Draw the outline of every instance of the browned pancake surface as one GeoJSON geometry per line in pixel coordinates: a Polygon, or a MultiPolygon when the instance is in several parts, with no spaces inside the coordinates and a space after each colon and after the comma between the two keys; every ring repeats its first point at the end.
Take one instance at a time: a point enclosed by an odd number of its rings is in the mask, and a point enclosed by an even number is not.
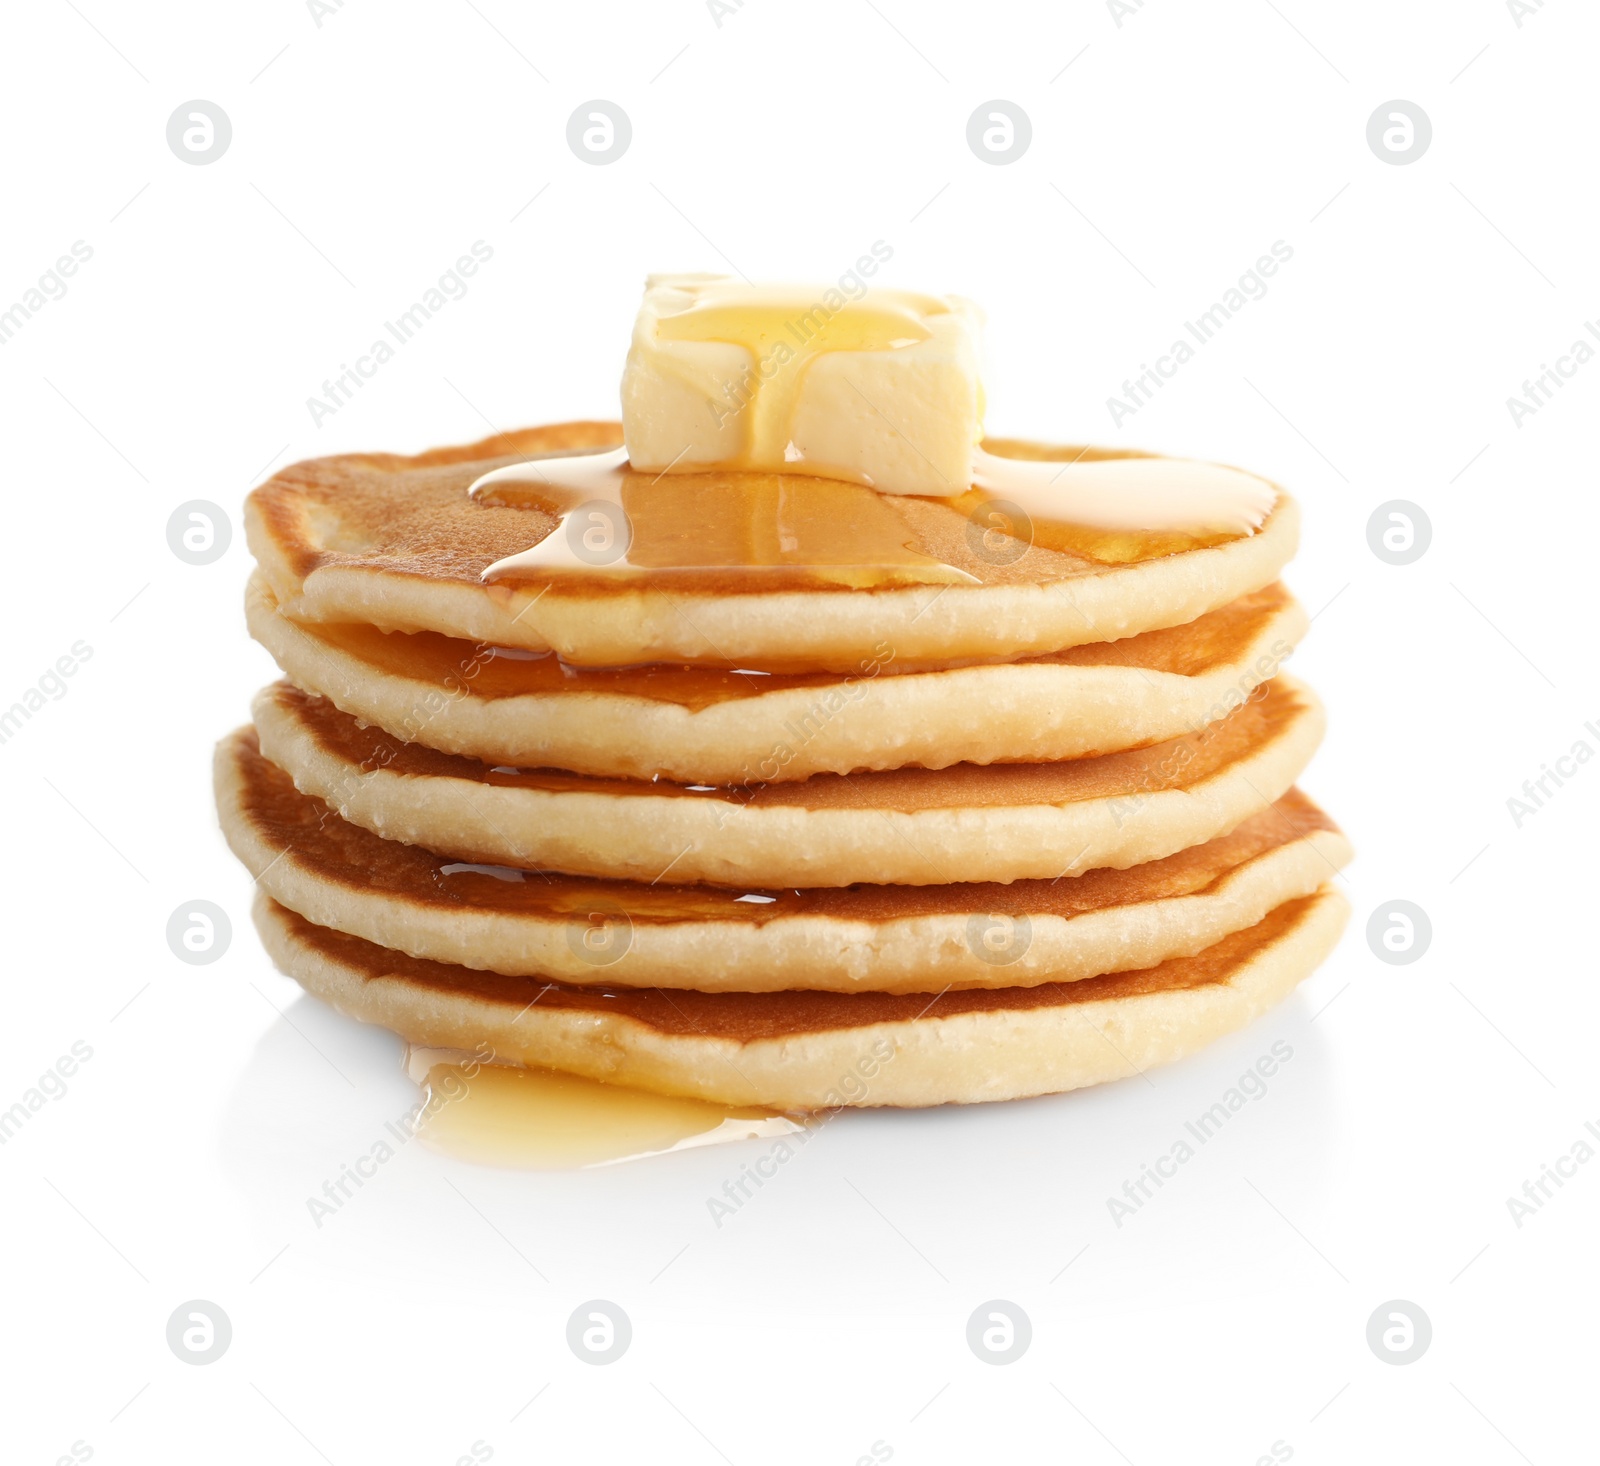
{"type": "MultiPolygon", "coordinates": [[[[310,634],[386,673],[454,690],[466,686],[473,697],[491,700],[531,694],[604,693],[652,699],[697,709],[717,703],[791,689],[837,686],[842,678],[830,673],[792,673],[670,664],[616,668],[576,667],[553,655],[494,648],[433,632],[387,632],[359,623],[328,623],[305,627],[310,634]]],[[[1184,625],[1144,633],[1117,642],[1094,643],[1016,662],[1022,666],[1117,666],[1192,677],[1236,661],[1292,599],[1281,583],[1274,583],[1184,625]]],[[[873,678],[938,669],[889,662],[871,664],[873,678]]]]}
{"type": "MultiPolygon", "coordinates": [[[[323,566],[357,567],[477,587],[488,565],[532,547],[556,528],[556,518],[538,508],[494,506],[471,501],[467,489],[484,472],[531,457],[560,451],[615,447],[621,443],[621,425],[614,422],[573,422],[503,433],[470,445],[432,450],[418,455],[357,454],[304,461],[283,470],[252,493],[250,503],[283,563],[301,580],[323,566]]],[[[1103,564],[1076,554],[1028,543],[1009,563],[974,546],[968,513],[941,500],[885,495],[875,497],[904,524],[903,546],[970,575],[980,585],[1040,584],[1106,570],[1103,564]]],[[[820,587],[814,573],[794,568],[764,568],[758,578],[737,570],[699,569],[672,571],[669,584],[686,593],[729,596],[805,589],[820,594],[873,594],[820,587]]],[[[659,489],[693,515],[696,503],[734,488],[729,473],[710,472],[691,476],[675,475],[659,489]]],[[[633,594],[639,583],[595,577],[562,581],[563,595],[633,594]]],[[[1098,459],[1145,455],[1106,449],[1066,447],[1049,451],[1050,459],[1098,459]]],[[[752,477],[783,479],[787,493],[806,493],[804,477],[739,475],[742,490],[752,477]]],[[[997,445],[1023,456],[1021,445],[997,445]]],[[[539,578],[530,571],[518,584],[539,578]]]]}
{"type": "Polygon", "coordinates": [[[1307,708],[1293,686],[1279,679],[1261,686],[1232,714],[1195,732],[1147,748],[1054,763],[960,764],[937,770],[906,768],[844,775],[820,774],[786,784],[700,789],[663,780],[650,781],[575,775],[556,770],[509,770],[398,740],[376,726],[364,726],[323,698],[314,697],[285,682],[274,684],[267,693],[329,753],[366,771],[383,771],[403,777],[444,777],[544,792],[723,800],[749,807],[872,809],[912,812],[930,809],[1016,807],[1065,804],[1085,800],[1136,796],[1195,785],[1269,742],[1307,708]]]}
{"type": "Polygon", "coordinates": [[[575,988],[534,978],[505,976],[411,957],[312,923],[280,906],[273,909],[300,944],[359,973],[366,982],[392,977],[425,989],[466,995],[520,1011],[536,1001],[545,1010],[624,1016],[668,1035],[709,1037],[742,1043],[882,1023],[942,1019],[970,1013],[1066,1007],[1077,1003],[1130,998],[1227,982],[1247,960],[1290,930],[1318,899],[1316,895],[1281,904],[1256,925],[1224,938],[1194,956],[1169,960],[1149,969],[1065,983],[1049,983],[1026,988],[949,991],[939,995],[787,991],[775,993],[702,993],[688,990],[575,988]]]}
{"type": "Polygon", "coordinates": [[[769,899],[756,902],[738,900],[735,892],[700,886],[647,885],[534,872],[493,875],[469,869],[417,847],[383,839],[342,819],[320,800],[298,792],[288,775],[261,755],[253,729],[234,734],[229,751],[242,778],[241,804],[254,829],[267,845],[324,881],[433,907],[466,908],[499,914],[561,918],[619,906],[634,921],[718,920],[758,926],[776,918],[809,915],[873,922],[976,911],[992,914],[1074,917],[1091,911],[1196,894],[1254,859],[1316,831],[1337,829],[1332,820],[1297,789],[1226,835],[1160,860],[1123,870],[1096,868],[1070,879],[936,886],[863,886],[748,892],[769,899]]]}

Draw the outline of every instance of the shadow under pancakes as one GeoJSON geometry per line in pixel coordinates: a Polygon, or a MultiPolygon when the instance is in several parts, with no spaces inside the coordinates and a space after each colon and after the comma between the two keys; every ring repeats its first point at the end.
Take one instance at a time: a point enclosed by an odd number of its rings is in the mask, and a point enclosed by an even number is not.
{"type": "Polygon", "coordinates": [[[225,1108],[219,1137],[222,1169],[256,1215],[266,1258],[287,1242],[316,1243],[330,1231],[368,1243],[385,1234],[398,1257],[441,1229],[460,1233],[464,1205],[439,1178],[468,1187],[503,1225],[567,1237],[565,1247],[622,1247],[652,1258],[666,1239],[716,1245],[724,1230],[767,1232],[758,1215],[779,1208],[778,1231],[840,1225],[846,1177],[868,1185],[875,1204],[938,1221],[918,1238],[955,1260],[1002,1206],[1019,1251],[1006,1267],[1050,1275],[1086,1242],[1109,1245],[1147,1220],[1139,1215],[1117,1229],[1105,1201],[1182,1138],[1196,1154],[1140,1210],[1176,1217],[1218,1194],[1230,1209],[1261,1205],[1237,1177],[1257,1169],[1314,1198],[1333,1138],[1334,1062],[1309,996],[1299,991],[1273,1013],[1197,1053],[1149,1074],[1063,1094],[993,1104],[836,1112],[717,1227],[708,1203],[775,1147],[771,1138],[736,1142],[585,1171],[545,1172],[497,1169],[442,1156],[394,1133],[422,1097],[403,1071],[404,1043],[386,1030],[352,1020],[310,995],[300,995],[261,1036],[225,1108]],[[1294,1053],[1204,1146],[1186,1128],[1236,1085],[1278,1039],[1294,1053]],[[306,1202],[381,1140],[394,1151],[317,1226],[306,1202]],[[347,1206],[367,1219],[346,1233],[341,1214],[347,1206]]]}
{"type": "Polygon", "coordinates": [[[403,1115],[419,1098],[418,1088],[403,1074],[404,1041],[386,1030],[352,1020],[318,999],[304,993],[296,994],[258,1040],[224,1107],[219,1133],[222,1171],[264,1218],[288,1209],[294,1230],[312,1230],[304,1199],[358,1155],[369,1153],[387,1123],[403,1115]]]}
{"type": "MultiPolygon", "coordinates": [[[[702,1286],[732,1299],[748,1286],[741,1247],[726,1248],[707,1203],[776,1142],[766,1139],[726,1143],[587,1170],[533,1171],[482,1166],[428,1150],[419,1140],[398,1145],[384,1124],[399,1121],[421,1101],[421,1091],[403,1073],[404,1041],[385,1030],[350,1019],[315,997],[301,994],[262,1034],[226,1105],[220,1129],[221,1168],[250,1211],[263,1264],[291,1243],[294,1249],[278,1264],[403,1279],[406,1287],[437,1288],[478,1299],[516,1292],[541,1301],[549,1290],[530,1265],[556,1285],[586,1292],[642,1289],[689,1244],[697,1264],[725,1270],[702,1286]],[[382,1137],[395,1152],[318,1227],[306,1202],[382,1137]]],[[[834,1169],[811,1161],[830,1142],[815,1135],[783,1170],[784,1182],[772,1192],[777,1211],[804,1218],[819,1213],[838,1221],[839,1186],[834,1169]]],[[[764,1228],[741,1216],[737,1230],[766,1257],[764,1228]]],[[[865,1117],[846,1110],[826,1126],[836,1140],[865,1117]]],[[[691,1268],[682,1285],[700,1291],[691,1268]]],[[[792,1276],[804,1281],[812,1270],[798,1267],[792,1276]]]]}
{"type": "MultiPolygon", "coordinates": [[[[1200,1190],[1221,1186],[1229,1207],[1264,1208],[1238,1177],[1276,1175],[1314,1206],[1335,1138],[1338,1079],[1333,1048],[1312,1016],[1336,988],[1314,998],[1300,989],[1270,1013],[1184,1058],[1137,1076],[1060,1094],[988,1104],[905,1111],[861,1111],[839,1158],[843,1168],[871,1166],[885,1195],[899,1195],[908,1215],[937,1216],[959,1254],[961,1241],[993,1227],[997,1205],[1004,1211],[1007,1243],[1053,1256],[1067,1242],[1073,1243],[1037,1282],[1042,1283],[1084,1243],[1113,1244],[1120,1235],[1106,1202],[1181,1139],[1195,1152],[1140,1210],[1176,1216],[1196,1205],[1200,1190]],[[1259,1098],[1249,1098],[1202,1143],[1188,1128],[1238,1085],[1278,1040],[1289,1044],[1293,1057],[1277,1063],[1259,1098]]],[[[1138,1232],[1144,1217],[1134,1217],[1121,1230],[1138,1232]]]]}

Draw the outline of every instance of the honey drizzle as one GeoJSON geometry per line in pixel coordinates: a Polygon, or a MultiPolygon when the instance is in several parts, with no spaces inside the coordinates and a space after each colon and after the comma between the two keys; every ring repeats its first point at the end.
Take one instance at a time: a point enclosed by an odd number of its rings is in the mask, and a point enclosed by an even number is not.
{"type": "Polygon", "coordinates": [[[621,449],[604,454],[533,461],[493,471],[473,483],[470,493],[481,504],[539,509],[559,520],[554,531],[528,550],[493,563],[482,574],[486,581],[529,570],[542,576],[625,577],[676,571],[721,570],[802,572],[819,584],[864,588],[888,585],[975,583],[976,577],[911,548],[913,532],[885,495],[839,480],[761,473],[704,475],[635,473],[621,449]]]}
{"type": "MultiPolygon", "coordinates": [[[[917,536],[890,496],[844,480],[753,472],[639,474],[630,468],[625,448],[604,452],[537,459],[492,470],[472,483],[470,496],[484,506],[536,509],[558,520],[554,530],[527,550],[494,562],[481,573],[485,581],[528,576],[545,579],[626,580],[674,572],[710,571],[800,575],[820,586],[868,589],[924,584],[977,584],[979,577],[913,547],[917,536]]],[[[1272,486],[1237,470],[1152,457],[1083,451],[1046,476],[1042,467],[1062,460],[1003,456],[979,451],[976,483],[961,495],[931,500],[966,518],[994,564],[1011,564],[1033,545],[1101,564],[1129,564],[1211,546],[1254,532],[1272,506],[1272,486]],[[1147,514],[1164,528],[1118,527],[1118,515],[1147,514]],[[1060,518],[1062,506],[1076,506],[1081,519],[1060,518]],[[1185,511],[1180,500],[1192,491],[1197,501],[1185,511]],[[1112,488],[1118,489],[1127,506],[1119,511],[1112,488]],[[1107,462],[1120,465],[1113,477],[1105,472],[1107,462]],[[1194,527],[1177,527],[1186,513],[1194,527]]]]}
{"type": "Polygon", "coordinates": [[[1014,452],[1004,455],[978,449],[974,453],[973,488],[948,502],[979,524],[1046,549],[1070,552],[1103,564],[1126,564],[1214,546],[1256,531],[1269,513],[1277,493],[1267,481],[1227,466],[1141,454],[1086,453],[1064,460],[1015,451],[1023,445],[1011,445],[1014,452]]]}
{"type": "Polygon", "coordinates": [[[416,1134],[431,1148],[458,1159],[508,1168],[540,1170],[588,1169],[714,1144],[795,1134],[805,1129],[803,1121],[765,1109],[732,1107],[705,1100],[667,1096],[554,1071],[486,1062],[466,1051],[413,1046],[406,1052],[405,1069],[425,1091],[416,1134]]]}

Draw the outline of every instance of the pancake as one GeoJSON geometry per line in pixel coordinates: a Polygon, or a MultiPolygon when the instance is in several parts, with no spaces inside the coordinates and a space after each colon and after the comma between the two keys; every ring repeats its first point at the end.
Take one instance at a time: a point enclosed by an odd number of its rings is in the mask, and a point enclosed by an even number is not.
{"type": "Polygon", "coordinates": [[[1112,643],[1094,643],[1015,663],[906,671],[877,659],[854,676],[772,673],[665,665],[611,669],[572,668],[551,654],[482,645],[433,633],[386,633],[358,623],[296,623],[278,611],[269,586],[257,575],[245,599],[249,628],[294,683],[396,736],[494,764],[557,767],[578,773],[716,784],[804,779],[815,773],[1075,758],[1162,742],[1226,714],[1279,668],[1309,624],[1303,610],[1278,582],[1187,623],[1112,643]]]}
{"type": "Polygon", "coordinates": [[[1123,868],[1169,855],[1225,833],[1287,792],[1314,752],[1324,727],[1321,706],[1303,685],[1280,675],[1225,719],[1150,748],[1053,763],[961,765],[939,770],[902,769],[749,787],[711,787],[495,767],[396,739],[283,682],[262,691],[253,707],[262,753],[290,774],[297,786],[371,832],[459,859],[654,883],[665,879],[762,889],[875,883],[918,885],[1056,878],[1100,866],[1123,868]]]}
{"type": "Polygon", "coordinates": [[[1071,880],[919,887],[871,886],[735,893],[720,888],[607,881],[456,863],[415,846],[384,840],[341,819],[322,802],[297,792],[287,774],[261,756],[253,728],[244,728],[219,743],[215,763],[217,805],[228,844],[271,898],[311,921],[420,957],[517,976],[541,976],[572,984],[763,992],[805,987],[833,991],[921,992],[1079,980],[1189,955],[1258,920],[1284,901],[1312,893],[1351,857],[1348,843],[1326,815],[1296,790],[1223,837],[1124,872],[1096,869],[1071,880]]]}
{"type": "MultiPolygon", "coordinates": [[[[533,546],[556,526],[541,510],[469,501],[471,482],[492,468],[566,450],[615,447],[622,436],[616,423],[577,422],[530,429],[410,457],[370,453],[312,460],[286,468],[249,495],[244,516],[249,545],[284,612],[298,621],[358,623],[407,632],[430,631],[493,645],[554,651],[571,664],[613,667],[667,661],[855,674],[887,645],[899,662],[1008,660],[1180,625],[1271,583],[1297,547],[1298,511],[1286,494],[1254,535],[1120,565],[987,530],[1000,549],[988,547],[963,501],[894,497],[825,480],[772,476],[762,489],[776,500],[822,494],[865,496],[859,505],[826,516],[846,525],[891,519],[893,548],[944,568],[945,583],[904,584],[888,575],[840,587],[795,567],[753,575],[735,568],[674,570],[632,580],[599,574],[577,581],[530,572],[486,585],[479,577],[490,564],[533,546]]],[[[752,492],[749,475],[667,475],[658,491],[696,538],[721,500],[752,492]]],[[[1068,460],[1130,455],[1109,450],[992,441],[987,447],[1005,456],[1068,460]]]]}
{"type": "Polygon", "coordinates": [[[916,1106],[1001,1100],[1061,1091],[1128,1076],[1171,1062],[1246,1024],[1284,999],[1334,946],[1350,909],[1339,892],[1328,888],[1278,907],[1254,926],[1223,938],[1202,952],[1139,971],[1069,983],[939,994],[701,993],[570,987],[417,959],[314,924],[259,894],[254,919],[271,957],[306,989],[354,1018],[388,1027],[414,1044],[478,1051],[488,1044],[496,1061],[559,1070],[663,1093],[793,1111],[842,1106],[916,1106]]]}

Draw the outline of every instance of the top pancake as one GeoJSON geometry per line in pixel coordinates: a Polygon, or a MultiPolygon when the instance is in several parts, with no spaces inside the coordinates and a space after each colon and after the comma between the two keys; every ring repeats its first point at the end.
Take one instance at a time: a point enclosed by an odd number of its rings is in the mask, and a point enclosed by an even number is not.
{"type": "MultiPolygon", "coordinates": [[[[520,431],[412,457],[371,454],[313,460],[287,468],[251,494],[245,508],[248,539],[284,614],[301,621],[363,622],[390,631],[431,631],[497,645],[555,651],[569,663],[616,667],[663,660],[793,671],[856,672],[890,648],[900,661],[987,661],[1038,655],[1185,623],[1272,582],[1297,547],[1298,509],[1284,494],[1258,534],[1133,564],[1105,565],[1077,554],[1017,542],[1016,554],[980,554],[967,515],[943,501],[881,496],[906,525],[906,545],[972,577],[972,582],[865,589],[825,585],[795,568],[770,571],[684,570],[638,582],[525,577],[485,585],[480,574],[493,562],[531,547],[555,527],[541,510],[475,504],[466,493],[473,480],[493,468],[541,455],[617,445],[621,428],[615,423],[576,422],[520,431]]],[[[988,447],[1019,457],[1059,459],[1105,456],[1104,451],[992,443],[988,447]]],[[[674,494],[715,494],[724,475],[702,473],[673,484],[674,494]]]]}

